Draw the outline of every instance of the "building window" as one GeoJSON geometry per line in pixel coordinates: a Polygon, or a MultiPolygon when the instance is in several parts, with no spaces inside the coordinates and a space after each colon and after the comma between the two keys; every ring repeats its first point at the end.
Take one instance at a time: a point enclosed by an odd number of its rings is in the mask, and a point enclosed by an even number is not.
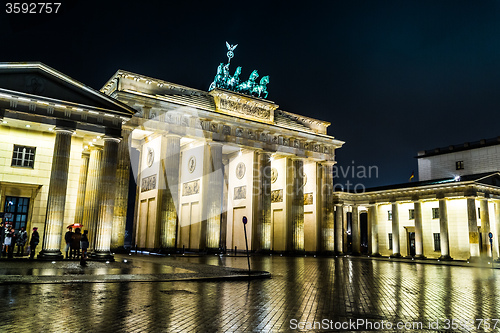
{"type": "Polygon", "coordinates": [[[389,210],[388,213],[388,220],[391,221],[392,221],[392,210],[389,210]]]}
{"type": "Polygon", "coordinates": [[[435,233],[433,234],[434,238],[434,250],[437,251],[441,251],[440,244],[440,233],[435,233]]]}
{"type": "Polygon", "coordinates": [[[409,209],[409,220],[411,220],[415,219],[415,213],[414,209],[409,209]]]}
{"type": "Polygon", "coordinates": [[[439,217],[439,208],[432,208],[432,218],[434,219],[438,219],[439,217]]]}
{"type": "Polygon", "coordinates": [[[14,145],[13,155],[12,160],[11,166],[21,167],[34,168],[34,163],[36,147],[30,147],[26,146],[14,145]]]}
{"type": "Polygon", "coordinates": [[[464,162],[462,161],[457,161],[456,164],[456,170],[463,170],[464,168],[464,162]]]}
{"type": "Polygon", "coordinates": [[[388,236],[388,241],[389,239],[388,246],[389,250],[392,250],[393,246],[392,245],[392,233],[389,233],[388,236]]]}

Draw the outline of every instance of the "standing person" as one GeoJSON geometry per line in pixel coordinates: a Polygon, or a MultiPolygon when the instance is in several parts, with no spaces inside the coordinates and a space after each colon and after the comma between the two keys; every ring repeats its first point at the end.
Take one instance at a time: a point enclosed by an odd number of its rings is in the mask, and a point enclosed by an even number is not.
{"type": "Polygon", "coordinates": [[[5,231],[3,253],[4,255],[8,255],[10,248],[12,245],[12,240],[11,227],[9,226],[5,231]]]}
{"type": "Polygon", "coordinates": [[[34,226],[30,241],[30,259],[34,259],[36,248],[39,242],[39,234],[37,230],[39,228],[35,227],[34,226]]]}
{"type": "Polygon", "coordinates": [[[21,227],[21,228],[17,235],[17,239],[16,244],[18,248],[17,251],[17,255],[23,256],[24,252],[24,247],[27,241],[27,232],[26,232],[24,227],[21,227]]]}
{"type": "Polygon", "coordinates": [[[69,253],[71,246],[73,233],[72,228],[71,226],[68,226],[68,230],[65,234],[65,240],[66,244],[65,249],[66,259],[71,259],[71,255],[69,255],[69,253]]]}
{"type": "Polygon", "coordinates": [[[82,237],[81,236],[80,246],[82,250],[82,255],[80,263],[82,266],[86,266],[87,252],[89,245],[88,234],[88,230],[84,230],[82,237]]]}
{"type": "Polygon", "coordinates": [[[81,234],[81,229],[76,227],[75,232],[72,236],[71,249],[71,257],[78,259],[80,256],[80,243],[82,235],[81,234]]]}
{"type": "Polygon", "coordinates": [[[5,237],[5,233],[4,222],[1,222],[0,225],[0,249],[2,253],[1,252],[0,257],[3,253],[5,245],[4,246],[5,237]]]}
{"type": "Polygon", "coordinates": [[[17,238],[17,235],[14,228],[13,227],[9,227],[9,232],[8,236],[10,239],[9,238],[8,254],[8,258],[13,258],[13,253],[17,238]]]}

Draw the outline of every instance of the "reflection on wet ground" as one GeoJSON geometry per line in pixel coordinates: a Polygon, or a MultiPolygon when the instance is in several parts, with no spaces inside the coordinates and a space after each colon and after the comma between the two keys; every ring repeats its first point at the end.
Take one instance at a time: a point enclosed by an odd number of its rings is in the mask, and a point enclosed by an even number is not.
{"type": "MultiPolygon", "coordinates": [[[[324,330],[317,325],[315,331],[342,331],[334,328],[336,323],[360,320],[373,325],[382,321],[393,323],[422,323],[421,330],[445,330],[448,324],[453,331],[478,331],[493,331],[494,319],[500,319],[500,289],[499,270],[479,268],[416,264],[351,258],[270,257],[252,257],[252,269],[270,271],[273,279],[244,282],[140,282],[71,284],[36,284],[0,286],[0,331],[91,332],[272,332],[289,332],[302,321],[302,327],[326,320],[331,326],[324,330]],[[482,323],[477,319],[489,319],[489,329],[482,323]]],[[[206,256],[185,258],[150,257],[151,267],[168,265],[169,260],[243,268],[247,266],[246,257],[230,257],[206,256]]],[[[494,331],[500,329],[499,323],[494,331]]]]}

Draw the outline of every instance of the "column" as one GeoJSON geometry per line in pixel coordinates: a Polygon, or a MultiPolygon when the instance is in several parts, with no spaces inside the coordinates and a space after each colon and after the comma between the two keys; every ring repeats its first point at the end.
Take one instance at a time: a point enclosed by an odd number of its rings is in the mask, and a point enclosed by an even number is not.
{"type": "Polygon", "coordinates": [[[71,138],[74,130],[63,128],[56,128],[56,135],[55,139],[48,195],[42,250],[37,257],[44,260],[63,259],[60,249],[64,219],[66,196],[71,146],[71,138]]]}
{"type": "Polygon", "coordinates": [[[352,224],[351,228],[352,234],[352,254],[355,255],[359,255],[361,252],[361,239],[360,230],[359,213],[359,209],[358,205],[353,205],[352,208],[352,224]]]}
{"type": "Polygon", "coordinates": [[[493,233],[493,256],[498,262],[500,259],[500,246],[499,248],[500,240],[500,201],[496,200],[495,201],[495,217],[496,215],[495,222],[495,230],[493,233]]]}
{"type": "Polygon", "coordinates": [[[223,185],[222,208],[221,220],[220,237],[220,243],[219,248],[223,250],[225,255],[227,248],[227,225],[228,195],[228,188],[229,162],[229,158],[223,158],[223,185]]]}
{"type": "Polygon", "coordinates": [[[370,204],[368,207],[368,222],[371,228],[371,255],[374,256],[380,256],[379,251],[378,228],[378,206],[374,203],[375,204],[370,204]]]}
{"type": "Polygon", "coordinates": [[[440,198],[439,201],[439,207],[440,229],[440,237],[441,255],[440,260],[448,260],[452,259],[449,252],[449,239],[448,226],[447,209],[446,198],[440,198]]]}
{"type": "Polygon", "coordinates": [[[425,258],[424,254],[423,253],[423,238],[422,217],[421,202],[417,200],[415,201],[414,202],[414,211],[415,217],[414,215],[415,229],[415,257],[418,258],[425,258]]]}
{"type": "Polygon", "coordinates": [[[470,259],[478,259],[480,255],[479,240],[479,234],[477,224],[476,206],[475,201],[475,197],[467,197],[467,203],[468,221],[469,237],[470,259]]]}
{"type": "Polygon", "coordinates": [[[94,251],[91,256],[98,260],[114,260],[110,252],[111,238],[113,221],[114,205],[116,191],[115,190],[118,152],[118,147],[120,139],[114,137],[104,136],[104,146],[101,165],[101,174],[100,181],[101,193],[99,205],[94,251]]]}
{"type": "Polygon", "coordinates": [[[94,249],[96,230],[96,224],[97,224],[100,190],[102,187],[100,183],[102,151],[102,147],[96,146],[92,146],[90,149],[90,157],[89,162],[85,195],[85,199],[83,217],[83,230],[89,230],[89,235],[90,249],[94,249]]]}
{"type": "Polygon", "coordinates": [[[255,231],[254,235],[256,236],[254,240],[255,248],[257,250],[264,250],[269,251],[271,248],[271,167],[270,154],[265,152],[255,152],[256,163],[254,165],[254,214],[255,218],[254,222],[255,231]]]}
{"type": "Polygon", "coordinates": [[[87,180],[89,162],[90,156],[90,152],[86,149],[82,154],[81,165],[80,170],[78,191],[74,222],[76,224],[83,224],[83,219],[85,200],[85,196],[87,180]]]}
{"type": "Polygon", "coordinates": [[[303,182],[303,160],[296,158],[292,158],[292,170],[293,184],[292,189],[293,193],[291,195],[292,199],[291,206],[291,215],[292,237],[292,251],[304,251],[304,205],[303,182]]]}
{"type": "Polygon", "coordinates": [[[322,175],[320,188],[322,201],[321,205],[322,209],[321,230],[319,230],[320,234],[320,248],[322,252],[335,252],[335,226],[334,217],[333,190],[333,167],[334,163],[325,162],[320,165],[322,170],[322,175]]]}
{"type": "Polygon", "coordinates": [[[399,216],[398,203],[393,201],[392,206],[392,240],[393,252],[392,256],[395,257],[400,257],[400,247],[399,226],[399,216]]]}
{"type": "Polygon", "coordinates": [[[116,176],[116,188],[112,231],[111,244],[111,248],[115,249],[124,247],[126,223],[128,204],[129,183],[130,169],[129,138],[132,130],[124,129],[122,132],[123,138],[120,142],[118,148],[118,160],[116,176]]]}
{"type": "Polygon", "coordinates": [[[335,227],[334,231],[335,235],[335,251],[338,255],[343,253],[343,238],[344,234],[343,221],[343,205],[341,204],[336,204],[335,207],[336,208],[335,213],[335,227]]]}
{"type": "Polygon", "coordinates": [[[204,176],[208,178],[206,182],[207,186],[204,197],[205,202],[204,209],[205,212],[202,226],[201,235],[200,249],[204,249],[212,252],[218,250],[220,235],[221,207],[222,203],[223,183],[223,175],[222,150],[223,144],[219,142],[209,142],[209,163],[208,174],[204,176]]]}
{"type": "Polygon", "coordinates": [[[486,248],[486,256],[490,256],[491,251],[490,253],[490,248],[489,235],[488,235],[491,229],[490,225],[489,210],[488,203],[488,199],[484,198],[480,200],[480,213],[481,225],[482,241],[482,245],[485,250],[486,248]]]}
{"type": "Polygon", "coordinates": [[[160,158],[159,196],[160,200],[160,247],[163,249],[172,249],[176,247],[177,211],[178,202],[179,184],[180,148],[180,135],[168,134],[162,138],[160,158]]]}

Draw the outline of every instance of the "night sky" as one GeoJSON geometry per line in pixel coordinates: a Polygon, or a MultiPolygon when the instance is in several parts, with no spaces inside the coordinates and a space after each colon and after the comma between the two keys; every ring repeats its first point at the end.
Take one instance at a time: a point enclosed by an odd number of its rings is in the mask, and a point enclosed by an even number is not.
{"type": "Polygon", "coordinates": [[[261,76],[270,75],[268,99],[280,105],[281,109],[331,122],[329,134],[347,143],[337,153],[338,167],[357,166],[379,166],[378,178],[350,180],[352,182],[372,186],[407,182],[413,170],[417,173],[417,151],[499,136],[500,103],[500,1],[407,1],[354,0],[313,2],[276,1],[272,2],[246,1],[144,1],[64,1],[57,15],[25,14],[6,14],[4,1],[0,15],[0,61],[40,61],[98,90],[119,68],[206,91],[214,77],[218,64],[227,60],[225,41],[238,45],[231,63],[231,75],[237,66],[243,66],[241,78],[245,79],[256,68],[261,76]]]}

